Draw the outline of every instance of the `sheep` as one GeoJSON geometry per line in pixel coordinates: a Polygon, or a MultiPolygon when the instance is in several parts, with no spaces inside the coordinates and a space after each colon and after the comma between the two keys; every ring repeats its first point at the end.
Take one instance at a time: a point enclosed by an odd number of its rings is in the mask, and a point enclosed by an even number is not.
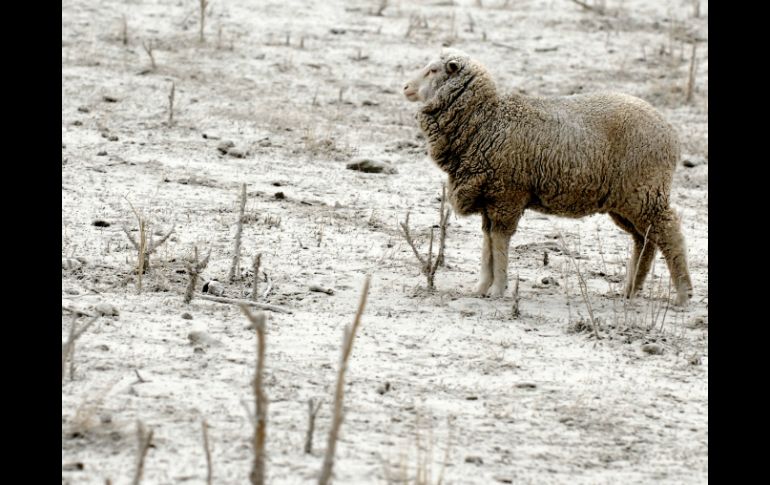
{"type": "Polygon", "coordinates": [[[578,218],[597,213],[607,213],[620,228],[632,236],[634,247],[628,266],[624,297],[633,298],[641,289],[658,247],[665,258],[677,293],[676,304],[684,306],[692,296],[692,285],[688,269],[684,241],[677,216],[669,204],[673,174],[681,153],[675,129],[647,102],[629,95],[611,92],[553,97],[532,97],[519,94],[499,95],[492,77],[483,65],[457,49],[445,49],[404,86],[404,95],[409,101],[422,103],[417,115],[417,121],[428,142],[429,156],[448,176],[449,201],[459,215],[481,214],[483,238],[480,276],[476,291],[481,296],[501,297],[507,287],[508,249],[519,220],[526,209],[564,217],[578,218]]]}

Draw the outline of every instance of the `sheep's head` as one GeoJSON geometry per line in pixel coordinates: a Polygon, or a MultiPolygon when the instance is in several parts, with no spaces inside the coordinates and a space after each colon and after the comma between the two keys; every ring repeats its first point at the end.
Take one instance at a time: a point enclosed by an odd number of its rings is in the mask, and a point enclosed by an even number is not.
{"type": "Polygon", "coordinates": [[[461,51],[453,49],[445,49],[438,58],[430,62],[422,69],[418,73],[412,80],[408,81],[404,87],[404,95],[409,101],[416,102],[416,101],[427,102],[433,98],[441,86],[451,79],[456,76],[467,66],[470,61],[470,57],[461,51]]]}

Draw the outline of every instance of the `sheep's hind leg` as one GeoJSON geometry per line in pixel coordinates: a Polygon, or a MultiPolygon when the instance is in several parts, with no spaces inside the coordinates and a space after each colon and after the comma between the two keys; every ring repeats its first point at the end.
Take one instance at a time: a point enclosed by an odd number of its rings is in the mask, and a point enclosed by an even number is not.
{"type": "Polygon", "coordinates": [[[672,210],[668,207],[659,213],[658,217],[653,220],[650,232],[650,237],[661,250],[665,258],[677,293],[676,304],[684,307],[692,297],[693,289],[687,265],[685,242],[680,229],[678,218],[672,210]]]}
{"type": "Polygon", "coordinates": [[[621,228],[629,233],[632,237],[634,244],[632,255],[628,263],[626,283],[624,294],[625,298],[633,298],[642,288],[653,261],[656,249],[655,245],[651,240],[638,232],[628,220],[619,215],[610,213],[610,215],[614,222],[621,228]]]}
{"type": "Polygon", "coordinates": [[[634,263],[633,273],[630,269],[629,274],[626,284],[625,296],[632,299],[642,288],[650,269],[655,256],[656,248],[655,244],[648,238],[643,237],[637,233],[632,235],[634,242],[634,253],[631,259],[634,263]]]}

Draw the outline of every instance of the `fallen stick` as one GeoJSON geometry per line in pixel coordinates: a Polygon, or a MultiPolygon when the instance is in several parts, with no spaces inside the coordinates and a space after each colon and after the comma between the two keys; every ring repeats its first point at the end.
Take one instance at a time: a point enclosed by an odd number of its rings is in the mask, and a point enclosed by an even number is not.
{"type": "Polygon", "coordinates": [[[77,315],[81,315],[91,317],[98,317],[98,315],[88,311],[75,308],[63,305],[62,306],[62,310],[64,310],[77,315]]]}
{"type": "Polygon", "coordinates": [[[251,306],[260,309],[281,313],[292,314],[292,311],[284,307],[256,302],[250,300],[221,297],[205,294],[199,294],[196,296],[202,299],[221,303],[251,306]]]}

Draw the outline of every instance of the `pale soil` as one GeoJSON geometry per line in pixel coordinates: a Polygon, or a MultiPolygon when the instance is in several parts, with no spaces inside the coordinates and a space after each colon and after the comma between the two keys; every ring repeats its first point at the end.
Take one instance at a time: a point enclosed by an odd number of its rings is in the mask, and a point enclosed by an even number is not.
{"type": "MultiPolygon", "coordinates": [[[[237,307],[201,300],[184,305],[185,263],[195,245],[212,259],[202,278],[226,282],[232,256],[240,183],[249,185],[242,249],[245,269],[258,251],[273,286],[265,301],[291,308],[292,314],[269,314],[267,339],[268,483],[314,482],[321,465],[344,326],[352,322],[365,274],[373,274],[371,293],[349,365],[345,418],[337,451],[335,484],[414,482],[418,443],[430,457],[433,483],[443,467],[443,483],[706,483],[708,479],[708,3],[701,2],[701,18],[693,18],[692,2],[606,1],[610,15],[598,15],[568,1],[390,2],[382,16],[372,15],[379,1],[213,1],[204,45],[198,44],[197,1],[64,1],[62,5],[62,258],[82,258],[83,267],[62,270],[62,305],[86,310],[104,301],[118,307],[120,317],[102,317],[76,344],[74,381],[67,377],[62,388],[62,483],[131,483],[136,455],[136,420],[154,429],[154,445],[147,457],[143,483],[205,483],[206,468],[201,437],[201,419],[209,422],[215,483],[248,483],[251,429],[244,403],[253,408],[255,337],[237,307]],[[510,274],[520,276],[521,318],[511,318],[512,297],[494,301],[473,297],[481,242],[479,217],[450,219],[445,268],[437,270],[437,292],[428,292],[413,255],[396,228],[407,212],[424,250],[430,225],[436,223],[443,174],[427,157],[413,117],[416,106],[403,100],[401,84],[447,42],[472,54],[488,65],[501,86],[543,96],[616,89],[650,100],[679,129],[690,168],[678,167],[672,201],[682,217],[696,297],[685,312],[667,306],[668,272],[660,256],[641,298],[630,306],[620,297],[630,240],[605,215],[570,221],[527,212],[512,242],[510,274]],[[140,295],[135,286],[136,253],[120,227],[138,228],[129,200],[161,234],[175,224],[175,233],[154,255],[140,295]],[[358,155],[393,162],[397,175],[367,174],[344,168],[358,155]],[[309,398],[322,399],[312,456],[303,453],[309,398]],[[691,47],[680,38],[699,37],[694,101],[684,104],[691,47]],[[246,158],[219,155],[217,144],[231,139],[246,158]],[[187,334],[201,329],[219,344],[191,345],[187,334]],[[174,126],[166,126],[171,81],[176,84],[174,126]],[[152,72],[141,42],[153,39],[157,70],[152,72]],[[594,339],[580,276],[602,339],[594,339]],[[334,289],[333,295],[308,291],[311,283],[334,289]],[[657,342],[662,355],[644,353],[643,344],[657,342]],[[128,46],[121,42],[122,15],[128,23],[128,46]],[[570,253],[563,253],[557,235],[562,234],[570,253]],[[112,224],[95,228],[97,218],[112,224]]],[[[241,296],[249,279],[225,286],[227,296],[241,296]]],[[[71,316],[62,315],[62,341],[67,338],[71,316]]]]}

